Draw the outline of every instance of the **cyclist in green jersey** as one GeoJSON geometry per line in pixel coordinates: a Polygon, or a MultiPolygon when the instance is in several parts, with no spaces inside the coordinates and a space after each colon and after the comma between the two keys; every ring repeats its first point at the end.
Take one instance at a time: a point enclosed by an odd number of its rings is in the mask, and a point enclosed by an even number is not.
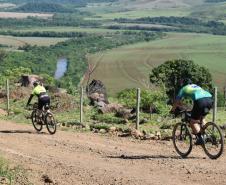
{"type": "Polygon", "coordinates": [[[194,134],[196,134],[198,137],[198,141],[197,139],[196,144],[202,144],[203,142],[200,131],[200,119],[206,116],[209,112],[213,105],[212,95],[207,91],[203,89],[197,85],[192,83],[190,79],[184,79],[182,82],[182,86],[183,86],[179,92],[176,98],[176,100],[173,106],[171,111],[174,112],[177,107],[182,104],[181,99],[184,98],[191,98],[193,101],[193,108],[191,112],[191,120],[190,125],[194,134]]]}
{"type": "Polygon", "coordinates": [[[45,90],[44,86],[40,85],[41,84],[37,81],[36,80],[33,84],[34,88],[28,100],[27,105],[27,107],[30,103],[33,97],[33,96],[37,96],[38,98],[38,109],[41,110],[42,110],[43,106],[47,104],[49,105],[50,103],[50,98],[46,92],[46,88],[45,90]]]}

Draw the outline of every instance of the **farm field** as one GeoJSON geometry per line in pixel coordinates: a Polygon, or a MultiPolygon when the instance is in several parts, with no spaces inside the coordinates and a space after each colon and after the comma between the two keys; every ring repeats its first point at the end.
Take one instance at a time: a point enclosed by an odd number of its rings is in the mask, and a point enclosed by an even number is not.
{"type": "Polygon", "coordinates": [[[189,15],[189,12],[186,8],[185,10],[183,9],[179,10],[170,9],[166,10],[134,10],[121,12],[105,13],[98,13],[96,17],[85,18],[88,19],[92,19],[96,20],[107,19],[124,18],[133,18],[150,17],[167,16],[180,16],[180,17],[189,15]]]}
{"type": "Polygon", "coordinates": [[[226,24],[226,20],[219,20],[222,22],[225,24],[226,24]]]}
{"type": "Polygon", "coordinates": [[[55,38],[37,37],[21,37],[5,36],[1,36],[0,34],[0,42],[2,45],[6,45],[10,47],[17,47],[22,46],[26,44],[42,46],[46,46],[53,45],[59,42],[67,40],[67,38],[55,38]]]}
{"type": "Polygon", "coordinates": [[[172,16],[188,16],[193,11],[194,7],[201,5],[201,6],[205,5],[204,0],[196,0],[198,1],[192,0],[188,1],[184,0],[149,0],[142,1],[136,0],[131,1],[127,0],[119,0],[119,1],[112,3],[100,3],[102,4],[97,3],[91,4],[87,7],[82,9],[91,12],[95,14],[97,16],[92,16],[92,17],[88,19],[103,19],[126,18],[136,18],[145,17],[172,16]]]}
{"type": "Polygon", "coordinates": [[[121,47],[110,51],[89,56],[89,64],[98,65],[91,78],[102,80],[105,83],[109,93],[113,95],[117,92],[123,89],[135,87],[148,88],[149,78],[149,74],[152,68],[168,60],[175,59],[190,59],[199,64],[209,68],[213,76],[215,84],[222,87],[226,84],[226,74],[225,69],[226,65],[225,61],[226,55],[226,36],[217,36],[205,34],[174,33],[173,33],[171,33],[163,39],[121,47]]]}
{"type": "Polygon", "coordinates": [[[194,7],[193,12],[192,10],[191,16],[195,17],[200,18],[211,20],[226,20],[226,12],[225,10],[226,6],[226,2],[222,2],[222,3],[215,4],[211,5],[211,4],[206,5],[202,5],[194,7]]]}
{"type": "Polygon", "coordinates": [[[0,3],[0,8],[4,8],[15,7],[17,5],[10,3],[0,3]]]}
{"type": "Polygon", "coordinates": [[[29,16],[43,18],[50,18],[54,15],[53,14],[35,13],[27,13],[11,12],[0,12],[0,18],[15,18],[20,19],[27,18],[29,16]]]}

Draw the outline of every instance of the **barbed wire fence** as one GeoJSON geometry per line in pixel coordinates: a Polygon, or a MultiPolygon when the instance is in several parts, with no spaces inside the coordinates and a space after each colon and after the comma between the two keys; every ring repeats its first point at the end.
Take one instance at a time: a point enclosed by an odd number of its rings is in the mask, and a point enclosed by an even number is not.
{"type": "MultiPolygon", "coordinates": [[[[80,86],[80,87],[78,90],[79,98],[79,102],[75,101],[74,103],[79,103],[77,111],[79,111],[79,123],[84,125],[87,126],[86,123],[85,118],[86,114],[84,114],[84,98],[88,97],[86,95],[87,92],[83,89],[85,89],[84,86],[80,86]]],[[[136,88],[136,118],[135,127],[138,131],[139,130],[140,116],[140,112],[141,94],[141,90],[140,88],[136,88]]],[[[11,105],[10,104],[10,83],[8,79],[7,79],[5,83],[6,101],[6,111],[8,116],[10,113],[10,106],[13,106],[11,105]]],[[[212,121],[215,122],[216,122],[217,118],[217,96],[218,90],[216,86],[214,89],[214,94],[213,98],[214,102],[213,111],[212,121]]]]}

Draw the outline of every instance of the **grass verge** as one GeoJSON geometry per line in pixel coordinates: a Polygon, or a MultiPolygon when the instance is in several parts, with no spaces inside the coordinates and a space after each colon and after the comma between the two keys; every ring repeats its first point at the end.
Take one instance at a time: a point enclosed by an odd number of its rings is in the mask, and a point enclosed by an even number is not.
{"type": "Polygon", "coordinates": [[[28,179],[27,177],[27,173],[26,172],[23,168],[19,166],[11,167],[10,163],[7,160],[0,156],[0,184],[5,184],[9,185],[18,184],[30,185],[31,184],[28,179]]]}

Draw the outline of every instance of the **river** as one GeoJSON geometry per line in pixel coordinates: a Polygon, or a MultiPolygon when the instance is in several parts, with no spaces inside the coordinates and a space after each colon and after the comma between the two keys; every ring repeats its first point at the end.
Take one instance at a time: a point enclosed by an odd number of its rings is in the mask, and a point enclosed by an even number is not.
{"type": "Polygon", "coordinates": [[[64,76],[64,74],[67,70],[67,66],[68,62],[66,58],[59,58],[57,62],[57,66],[54,77],[55,79],[59,79],[64,76]]]}

